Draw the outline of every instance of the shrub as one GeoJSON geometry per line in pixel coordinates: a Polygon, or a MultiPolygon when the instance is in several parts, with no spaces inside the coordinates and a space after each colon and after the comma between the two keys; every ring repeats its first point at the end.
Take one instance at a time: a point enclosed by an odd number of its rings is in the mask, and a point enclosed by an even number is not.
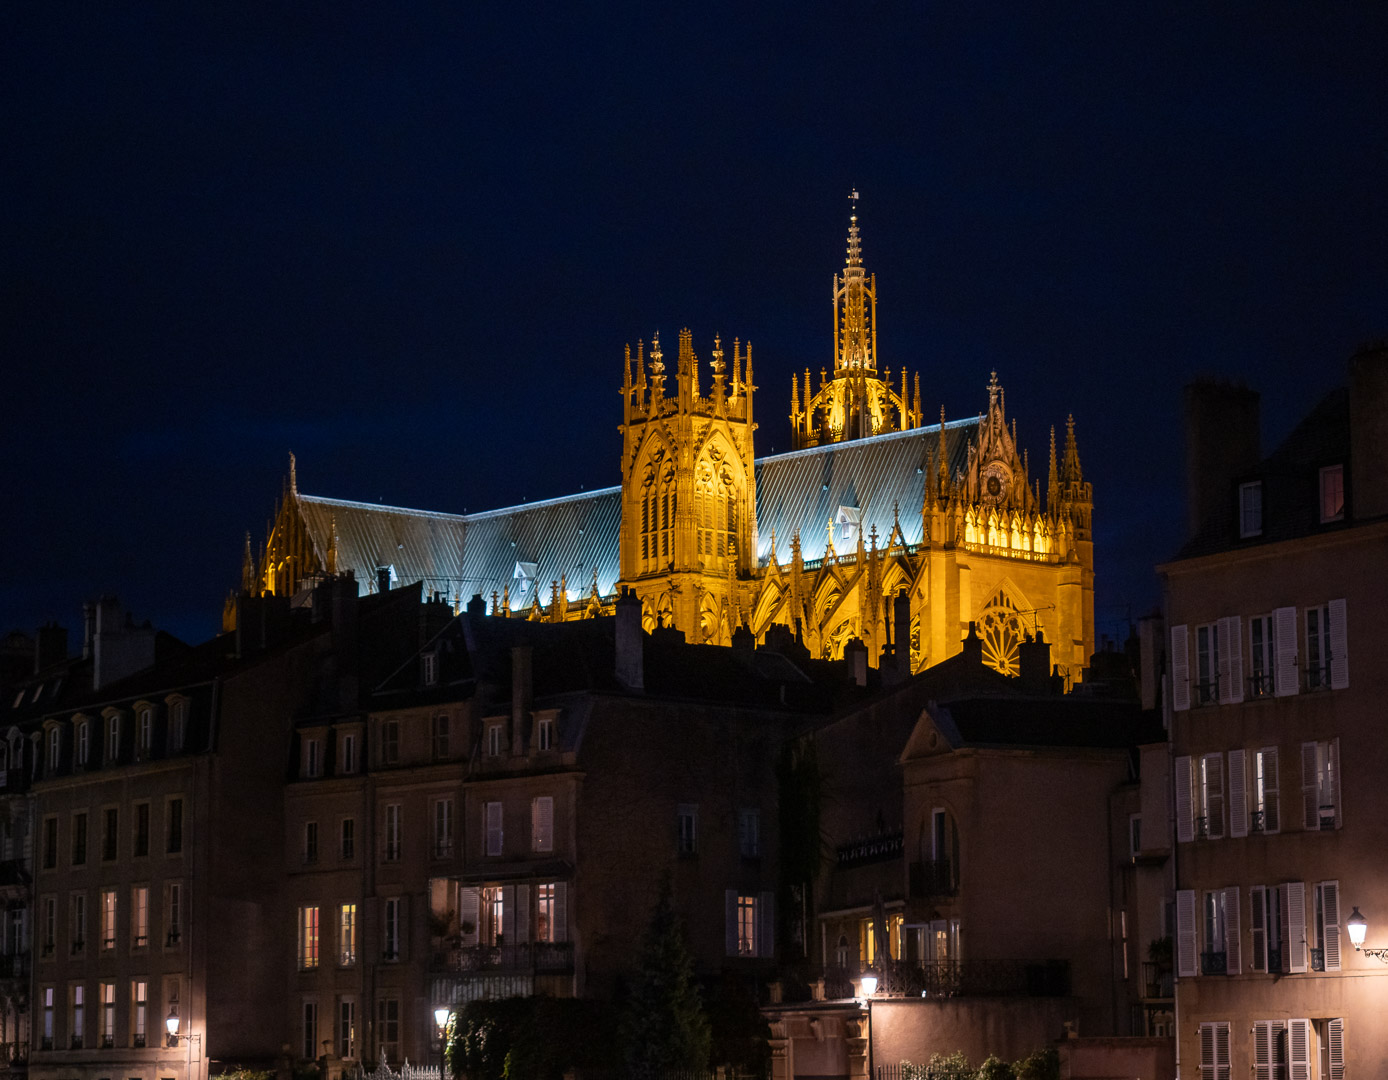
{"type": "Polygon", "coordinates": [[[1014,1068],[1016,1080],[1060,1080],[1059,1052],[1053,1047],[1036,1051],[1015,1063],[1014,1068]]]}

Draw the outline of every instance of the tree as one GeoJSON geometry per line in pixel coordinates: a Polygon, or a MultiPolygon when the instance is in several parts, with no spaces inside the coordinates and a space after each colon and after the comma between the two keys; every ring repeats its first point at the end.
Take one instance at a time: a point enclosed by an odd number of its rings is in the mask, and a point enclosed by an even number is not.
{"type": "Polygon", "coordinates": [[[711,1046],[711,1034],[694,975],[692,959],[671,904],[671,888],[668,872],[662,879],[658,900],[641,942],[639,966],[632,983],[621,1026],[621,1038],[628,1072],[632,1080],[650,1080],[672,1070],[707,1069],[711,1046]]]}

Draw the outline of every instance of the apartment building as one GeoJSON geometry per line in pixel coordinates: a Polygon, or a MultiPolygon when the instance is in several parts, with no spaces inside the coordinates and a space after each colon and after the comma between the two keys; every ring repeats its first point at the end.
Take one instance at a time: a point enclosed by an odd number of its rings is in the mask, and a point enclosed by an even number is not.
{"type": "Polygon", "coordinates": [[[1360,351],[1351,361],[1349,383],[1322,400],[1268,457],[1260,453],[1258,396],[1245,388],[1205,383],[1186,388],[1190,537],[1176,558],[1162,566],[1168,619],[1176,915],[1177,1033],[1180,1076],[1216,1080],[1237,1076],[1320,1080],[1383,1075],[1388,1069],[1388,1033],[1380,1022],[1388,1003],[1388,964],[1352,946],[1349,928],[1355,912],[1367,921],[1368,945],[1388,943],[1388,875],[1377,858],[1388,841],[1388,801],[1382,782],[1388,751],[1380,733],[1388,670],[1380,661],[1388,526],[1388,354],[1381,348],[1360,351]]]}

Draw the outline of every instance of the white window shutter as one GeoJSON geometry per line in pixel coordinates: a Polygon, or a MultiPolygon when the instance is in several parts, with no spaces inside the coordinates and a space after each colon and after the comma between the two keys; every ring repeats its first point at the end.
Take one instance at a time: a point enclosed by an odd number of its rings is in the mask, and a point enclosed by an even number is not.
{"type": "Polygon", "coordinates": [[[1290,1080],[1310,1080],[1311,1074],[1310,1023],[1309,1019],[1291,1019],[1289,1023],[1288,1054],[1290,1069],[1290,1080]]]}
{"type": "Polygon", "coordinates": [[[1309,830],[1319,830],[1319,811],[1317,745],[1315,742],[1304,742],[1301,747],[1302,765],[1302,782],[1303,828],[1309,830]]]}
{"type": "Polygon", "coordinates": [[[528,943],[530,939],[530,895],[531,887],[527,884],[522,884],[515,887],[515,915],[514,922],[516,943],[521,944],[528,943]]]}
{"type": "Polygon", "coordinates": [[[1219,699],[1221,703],[1241,703],[1244,698],[1241,625],[1240,616],[1232,616],[1219,620],[1220,668],[1219,699]]]}
{"type": "Polygon", "coordinates": [[[1308,969],[1308,960],[1306,936],[1305,888],[1304,882],[1287,882],[1280,887],[1282,891],[1281,902],[1282,909],[1284,970],[1293,973],[1305,973],[1308,969]]]}
{"type": "Polygon", "coordinates": [[[460,891],[460,908],[462,928],[462,945],[467,946],[475,946],[479,939],[480,909],[480,889],[473,887],[462,887],[460,891]]]}
{"type": "Polygon", "coordinates": [[[1241,928],[1240,889],[1236,887],[1227,887],[1223,890],[1224,896],[1226,966],[1227,973],[1231,975],[1241,974],[1241,928]]]}
{"type": "Polygon", "coordinates": [[[1337,829],[1342,827],[1343,822],[1340,772],[1341,762],[1339,750],[1340,740],[1337,736],[1328,746],[1329,764],[1331,775],[1331,783],[1332,799],[1334,806],[1334,822],[1337,829]]]}
{"type": "Polygon", "coordinates": [[[1280,776],[1279,753],[1275,746],[1262,750],[1264,767],[1265,782],[1263,830],[1267,833],[1275,833],[1280,831],[1280,776]]]}
{"type": "Polygon", "coordinates": [[[1194,806],[1192,786],[1192,760],[1188,755],[1175,758],[1174,767],[1176,821],[1177,840],[1181,842],[1191,842],[1194,838],[1194,806]]]}
{"type": "Polygon", "coordinates": [[[1187,643],[1187,626],[1183,624],[1171,627],[1171,639],[1172,707],[1174,711],[1187,711],[1190,707],[1189,661],[1187,643]]]}
{"type": "Polygon", "coordinates": [[[737,956],[739,952],[737,917],[738,913],[737,909],[738,893],[733,889],[726,889],[725,894],[725,956],[737,956]]]}
{"type": "Polygon", "coordinates": [[[1340,937],[1337,881],[1321,882],[1322,908],[1324,936],[1322,942],[1324,965],[1326,971],[1341,971],[1340,937]]]}
{"type": "Polygon", "coordinates": [[[1230,1080],[1231,1060],[1230,1025],[1226,1022],[1214,1024],[1215,1032],[1216,1076],[1220,1080],[1230,1080]]]}
{"type": "Polygon", "coordinates": [[[1240,838],[1246,836],[1248,831],[1248,813],[1246,760],[1245,750],[1229,751],[1228,759],[1229,781],[1229,833],[1231,837],[1240,838]]]}
{"type": "Polygon", "coordinates": [[[515,943],[515,885],[502,886],[502,931],[504,943],[509,946],[515,943]]]}
{"type": "Polygon", "coordinates": [[[1207,836],[1212,839],[1224,838],[1225,830],[1225,818],[1223,772],[1223,755],[1219,753],[1205,754],[1202,760],[1202,798],[1206,824],[1207,836]]]}
{"type": "Polygon", "coordinates": [[[1273,1035],[1271,1022],[1265,1021],[1259,1021],[1254,1024],[1254,1053],[1253,1064],[1254,1080],[1272,1080],[1271,1070],[1273,1035]]]}
{"type": "Polygon", "coordinates": [[[1216,1054],[1214,1024],[1204,1023],[1199,1026],[1200,1042],[1200,1067],[1203,1080],[1213,1080],[1214,1075],[1216,1054]]]}
{"type": "Polygon", "coordinates": [[[1327,1033],[1329,1072],[1329,1080],[1344,1080],[1345,1072],[1344,1055],[1343,1018],[1336,1018],[1327,1021],[1327,1033]]]}
{"type": "Polygon", "coordinates": [[[1299,677],[1297,667],[1298,652],[1297,645],[1298,641],[1296,607],[1276,608],[1273,615],[1275,638],[1275,652],[1274,685],[1275,695],[1279,697],[1296,695],[1299,691],[1299,677]]]}
{"type": "Polygon", "coordinates": [[[1177,940],[1177,973],[1179,977],[1194,977],[1198,972],[1198,959],[1196,929],[1196,895],[1194,890],[1178,890],[1176,894],[1177,940]]]}
{"type": "Polygon", "coordinates": [[[1346,602],[1343,598],[1330,601],[1328,605],[1329,622],[1330,670],[1330,684],[1332,689],[1344,689],[1349,687],[1347,649],[1346,602]]]}
{"type": "Polygon", "coordinates": [[[540,796],[532,800],[532,838],[534,852],[553,852],[553,805],[554,801],[552,796],[540,796]]]}
{"type": "Polygon", "coordinates": [[[567,932],[568,922],[568,883],[561,881],[554,884],[553,925],[553,941],[557,943],[567,942],[568,938],[567,932]]]}
{"type": "Polygon", "coordinates": [[[762,891],[758,897],[757,956],[770,958],[774,956],[775,946],[775,894],[770,891],[762,891]]]}
{"type": "Polygon", "coordinates": [[[1266,903],[1266,889],[1260,885],[1250,888],[1250,912],[1251,916],[1250,929],[1253,947],[1253,953],[1250,959],[1250,971],[1266,972],[1268,963],[1267,950],[1266,903]]]}

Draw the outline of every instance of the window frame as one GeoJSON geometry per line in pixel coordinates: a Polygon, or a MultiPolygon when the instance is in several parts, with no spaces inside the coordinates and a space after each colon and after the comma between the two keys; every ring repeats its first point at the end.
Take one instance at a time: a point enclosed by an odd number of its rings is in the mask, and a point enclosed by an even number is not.
{"type": "Polygon", "coordinates": [[[1345,501],[1344,466],[1342,462],[1321,467],[1318,472],[1318,514],[1321,525],[1344,521],[1346,512],[1345,501]],[[1338,508],[1327,514],[1327,508],[1330,504],[1328,500],[1333,496],[1337,501],[1334,505],[1338,508]]]}

